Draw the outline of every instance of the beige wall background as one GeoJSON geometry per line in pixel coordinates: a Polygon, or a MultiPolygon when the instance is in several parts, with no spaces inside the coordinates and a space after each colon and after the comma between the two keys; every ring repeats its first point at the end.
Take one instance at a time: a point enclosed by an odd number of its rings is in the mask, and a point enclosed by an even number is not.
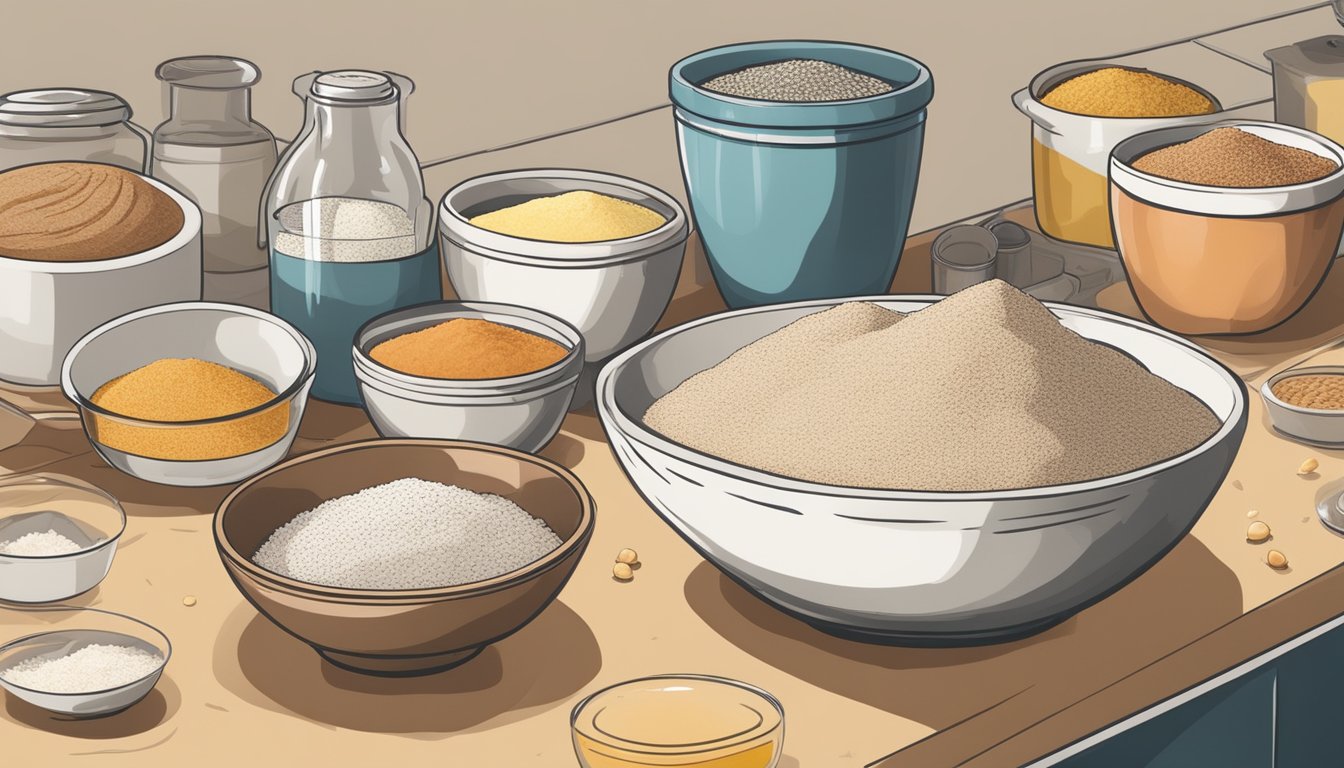
{"type": "MultiPolygon", "coordinates": [[[[1027,122],[1011,105],[1008,97],[1038,71],[1055,63],[1156,45],[1308,6],[1304,0],[1017,0],[768,0],[649,2],[618,0],[431,2],[416,0],[228,0],[123,0],[113,3],[79,2],[8,3],[5,9],[6,42],[0,88],[83,86],[113,90],[131,101],[139,123],[151,127],[163,118],[161,89],[152,72],[159,61],[179,55],[218,53],[251,58],[265,73],[255,95],[254,115],[282,138],[291,138],[301,121],[299,102],[288,91],[293,76],[315,69],[350,67],[389,69],[409,75],[418,83],[410,104],[408,135],[424,163],[628,115],[666,102],[666,71],[676,59],[691,52],[728,42],[787,37],[840,39],[879,45],[913,55],[933,69],[935,88],[914,225],[918,230],[1028,196],[1027,122]]],[[[630,168],[633,154],[675,154],[670,113],[662,111],[665,133],[639,131],[630,141],[613,140],[583,158],[605,160],[606,170],[630,168]]],[[[528,158],[546,162],[544,149],[528,158]]]]}

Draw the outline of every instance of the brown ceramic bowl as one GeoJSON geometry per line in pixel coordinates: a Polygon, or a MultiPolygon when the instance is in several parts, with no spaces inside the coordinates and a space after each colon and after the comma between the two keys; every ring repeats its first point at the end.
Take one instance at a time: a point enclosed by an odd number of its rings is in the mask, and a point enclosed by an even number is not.
{"type": "Polygon", "coordinates": [[[1117,144],[1110,161],[1111,214],[1115,241],[1138,305],[1150,321],[1171,331],[1189,335],[1258,333],[1288,320],[1306,304],[1324,280],[1340,248],[1344,222],[1344,148],[1329,139],[1300,128],[1253,121],[1226,121],[1214,124],[1169,128],[1140,134],[1117,144]],[[1335,161],[1341,167],[1323,178],[1295,185],[1247,188],[1212,187],[1169,180],[1133,169],[1132,162],[1154,150],[1191,140],[1212,129],[1231,126],[1271,141],[1303,149],[1335,161]]]}
{"type": "Polygon", "coordinates": [[[218,551],[233,582],[259,612],[285,631],[307,643],[332,664],[357,672],[393,676],[428,674],[457,666],[526,625],[551,603],[572,574],[592,534],[595,513],[593,501],[578,477],[549,460],[506,448],[446,440],[406,439],[357,442],[301,455],[255,477],[228,494],[215,516],[214,529],[218,551]],[[522,568],[490,580],[449,587],[415,590],[358,590],[302,583],[266,570],[252,562],[251,557],[274,530],[323,501],[410,476],[504,496],[543,520],[563,541],[552,553],[522,568]]]}

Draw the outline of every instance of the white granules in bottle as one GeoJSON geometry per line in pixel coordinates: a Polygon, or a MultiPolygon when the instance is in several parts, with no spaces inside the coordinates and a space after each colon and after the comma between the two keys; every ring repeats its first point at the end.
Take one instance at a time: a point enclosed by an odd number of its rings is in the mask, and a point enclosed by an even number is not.
{"type": "Polygon", "coordinates": [[[63,656],[31,658],[0,671],[0,679],[28,689],[51,693],[86,693],[112,689],[138,681],[155,672],[164,661],[161,655],[138,647],[106,644],[91,644],[63,656]]]}
{"type": "Polygon", "coordinates": [[[853,302],[807,316],[741,349],[717,365],[691,377],[656,401],[643,416],[647,426],[694,450],[782,476],[835,486],[926,491],[988,491],[1060,485],[1122,474],[1190,451],[1218,431],[1220,420],[1196,397],[1150,372],[1122,352],[1078,336],[1036,300],[998,279],[963,290],[920,311],[902,315],[869,303],[853,302]]]}
{"type": "Polygon", "coordinates": [[[285,255],[315,261],[340,262],[374,262],[392,260],[410,256],[417,252],[414,222],[406,211],[396,205],[370,200],[328,196],[287,206],[278,212],[281,231],[275,236],[274,249],[285,255]]]}
{"type": "Polygon", "coordinates": [[[78,543],[54,530],[30,532],[13,540],[0,542],[0,554],[20,556],[51,556],[75,553],[83,549],[78,543]]]}
{"type": "Polygon", "coordinates": [[[266,570],[306,583],[345,588],[400,590],[445,587],[485,580],[516,570],[549,554],[561,544],[560,538],[542,520],[535,518],[507,498],[409,477],[324,502],[277,529],[257,551],[252,560],[266,570]]]}
{"type": "Polygon", "coordinates": [[[811,102],[855,100],[891,92],[895,89],[890,83],[867,74],[833,63],[811,59],[791,59],[749,67],[718,76],[701,85],[707,90],[748,99],[781,102],[811,102]]]}

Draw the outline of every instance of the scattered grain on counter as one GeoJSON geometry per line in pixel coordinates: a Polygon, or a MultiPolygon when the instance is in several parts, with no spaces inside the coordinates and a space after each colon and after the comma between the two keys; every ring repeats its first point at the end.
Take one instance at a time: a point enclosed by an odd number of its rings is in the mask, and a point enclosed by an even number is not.
{"type": "Polygon", "coordinates": [[[79,551],[83,548],[76,542],[54,530],[34,531],[12,540],[0,542],[0,554],[32,557],[55,556],[74,553],[79,551]]]}
{"type": "Polygon", "coordinates": [[[790,59],[750,67],[720,75],[702,83],[701,88],[726,95],[756,100],[782,102],[809,102],[854,100],[880,95],[894,90],[893,85],[886,81],[840,65],[813,59],[790,59]]]}
{"type": "Polygon", "coordinates": [[[1265,541],[1270,537],[1271,533],[1269,526],[1265,523],[1261,521],[1254,521],[1248,527],[1246,537],[1248,541],[1257,543],[1265,541]]]}
{"type": "Polygon", "coordinates": [[[66,655],[31,658],[0,671],[0,677],[13,684],[33,690],[51,693],[82,693],[106,690],[136,682],[155,672],[163,662],[163,657],[157,653],[133,646],[106,644],[90,644],[66,655]]]}
{"type": "MultiPolygon", "coordinates": [[[[257,380],[225,366],[197,359],[163,358],[107,382],[92,395],[92,402],[110,412],[134,419],[162,422],[182,422],[215,419],[241,413],[271,401],[278,394],[257,380]]],[[[144,426],[94,415],[95,438],[108,447],[144,457],[172,460],[208,460],[247,454],[275,443],[288,431],[289,403],[281,403],[267,410],[234,420],[172,428],[144,426]]]]}
{"type": "Polygon", "coordinates": [[[1344,375],[1336,374],[1304,375],[1287,377],[1277,382],[1271,389],[1274,396],[1285,403],[1298,407],[1325,410],[1344,410],[1344,375]]]}
{"type": "Polygon", "coordinates": [[[1266,562],[1270,567],[1277,569],[1285,569],[1288,565],[1288,561],[1285,555],[1281,552],[1277,550],[1271,550],[1267,553],[1266,562]]]}
{"type": "Polygon", "coordinates": [[[643,416],[648,426],[673,440],[710,455],[791,478],[839,486],[940,491],[983,491],[1047,486],[1121,474],[1190,451],[1216,432],[1220,421],[1201,402],[1114,349],[1085,340],[1063,326],[1042,304],[999,279],[974,286],[907,316],[868,303],[851,302],[806,317],[734,353],[723,362],[688,379],[655,402],[643,416]]]}
{"type": "Polygon", "coordinates": [[[553,196],[538,197],[513,206],[474,216],[469,221],[472,225],[500,234],[543,241],[573,243],[605,241],[634,237],[657,229],[666,222],[666,217],[647,207],[615,197],[584,190],[576,190],[553,196]]]}
{"type": "Polygon", "coordinates": [[[543,521],[504,497],[409,477],[329,500],[300,514],[271,534],[251,559],[259,566],[289,578],[313,584],[354,589],[422,589],[451,586],[490,579],[528,565],[555,550],[562,541],[543,521]]]}
{"type": "Polygon", "coordinates": [[[1190,87],[1153,73],[1116,67],[1106,67],[1068,79],[1050,89],[1040,100],[1047,106],[1070,113],[1101,117],[1163,117],[1208,114],[1215,111],[1215,105],[1210,99],[1190,87]]]}
{"type": "Polygon", "coordinates": [[[1313,458],[1308,458],[1300,465],[1296,473],[1303,476],[1313,474],[1319,467],[1319,463],[1317,459],[1313,458]]]}
{"type": "Polygon", "coordinates": [[[1247,512],[1246,516],[1249,518],[1254,518],[1259,515],[1257,510],[1252,509],[1247,512]]]}
{"type": "Polygon", "coordinates": [[[1340,167],[1335,161],[1305,150],[1276,143],[1235,127],[1222,127],[1209,131],[1190,141],[1161,148],[1140,157],[1131,164],[1136,170],[1166,179],[1207,186],[1238,188],[1257,188],[1300,184],[1328,176],[1340,167]]]}
{"type": "Polygon", "coordinates": [[[475,318],[456,318],[421,330],[394,337],[373,347],[369,354],[373,360],[391,369],[415,376],[443,379],[475,380],[510,377],[547,368],[565,358],[570,350],[557,342],[510,326],[475,318]]]}
{"type": "Polygon", "coordinates": [[[198,601],[196,597],[192,595],[186,595],[182,600],[183,605],[187,607],[192,607],[196,605],[198,601]]]}
{"type": "Polygon", "coordinates": [[[620,581],[631,581],[634,577],[632,565],[621,562],[616,562],[613,567],[613,577],[620,581]]]}
{"type": "Polygon", "coordinates": [[[638,553],[634,550],[629,548],[624,548],[619,551],[616,557],[616,562],[629,565],[633,565],[639,561],[638,553]]]}

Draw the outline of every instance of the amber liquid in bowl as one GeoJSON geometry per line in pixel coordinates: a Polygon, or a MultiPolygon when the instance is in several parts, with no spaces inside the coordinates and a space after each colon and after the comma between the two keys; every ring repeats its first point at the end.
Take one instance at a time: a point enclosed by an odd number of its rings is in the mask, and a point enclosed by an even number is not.
{"type": "Polygon", "coordinates": [[[772,699],[752,687],[716,678],[690,676],[643,679],[622,684],[595,694],[578,707],[573,720],[574,745],[582,764],[588,768],[632,768],[640,766],[675,766],[703,768],[771,768],[777,763],[783,736],[783,713],[772,699]]]}

